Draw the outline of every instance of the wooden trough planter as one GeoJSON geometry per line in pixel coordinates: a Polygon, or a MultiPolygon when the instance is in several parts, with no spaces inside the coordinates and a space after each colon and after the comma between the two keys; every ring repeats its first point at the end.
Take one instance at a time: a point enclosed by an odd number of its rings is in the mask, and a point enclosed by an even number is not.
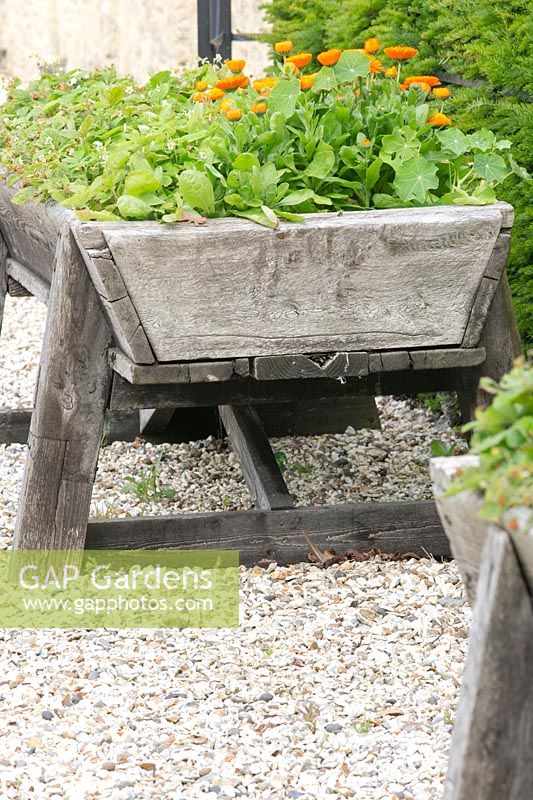
{"type": "Polygon", "coordinates": [[[533,795],[533,683],[531,679],[533,658],[533,509],[515,509],[505,513],[503,526],[484,521],[477,514],[482,502],[481,497],[469,492],[450,497],[443,496],[457,470],[476,463],[476,456],[433,459],[431,468],[438,509],[469,598],[475,608],[446,781],[444,800],[523,800],[533,795]]]}
{"type": "Polygon", "coordinates": [[[448,555],[449,549],[433,503],[362,503],[326,508],[294,508],[256,409],[269,404],[273,420],[292,404],[304,404],[318,418],[322,409],[352,398],[456,389],[466,418],[476,404],[479,374],[499,377],[508,370],[519,346],[504,270],[514,212],[506,203],[487,207],[449,207],[307,215],[305,224],[282,224],[274,231],[240,219],[210,220],[201,227],[147,223],[82,223],[56,203],[11,205],[13,190],[0,182],[0,225],[3,238],[0,285],[15,293],[25,289],[48,303],[48,315],[15,537],[16,548],[224,547],[240,549],[245,564],[267,555],[282,562],[305,558],[307,548],[301,532],[311,535],[318,547],[354,547],[448,555]],[[255,510],[86,523],[106,410],[144,409],[148,415],[168,414],[179,408],[217,407],[254,499],[255,510]]]}

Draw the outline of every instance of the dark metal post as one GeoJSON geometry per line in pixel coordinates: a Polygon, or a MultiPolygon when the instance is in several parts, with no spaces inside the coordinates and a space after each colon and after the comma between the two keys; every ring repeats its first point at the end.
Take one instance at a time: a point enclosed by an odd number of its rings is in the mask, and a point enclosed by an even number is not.
{"type": "Polygon", "coordinates": [[[197,0],[198,38],[198,53],[201,58],[208,58],[211,62],[218,53],[224,59],[231,58],[231,44],[232,40],[231,23],[231,0],[197,0]]]}

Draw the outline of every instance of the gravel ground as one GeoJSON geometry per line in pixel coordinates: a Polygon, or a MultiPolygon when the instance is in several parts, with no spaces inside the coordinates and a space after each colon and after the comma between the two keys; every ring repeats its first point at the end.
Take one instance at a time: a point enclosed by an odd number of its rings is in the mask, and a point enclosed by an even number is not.
{"type": "MultiPolygon", "coordinates": [[[[391,563],[377,559],[322,571],[311,565],[242,570],[241,625],[236,631],[2,631],[0,695],[3,724],[0,782],[1,798],[61,800],[124,800],[245,797],[260,800],[357,798],[363,800],[440,798],[470,616],[455,566],[426,560],[391,563]]],[[[286,454],[288,485],[299,503],[339,503],[357,499],[418,499],[431,496],[427,466],[430,440],[456,441],[447,421],[400,399],[384,398],[379,401],[383,430],[275,441],[275,449],[286,454]]],[[[212,439],[184,445],[114,444],[102,451],[91,513],[102,516],[249,507],[249,499],[237,463],[225,443],[212,439]],[[120,492],[125,473],[140,479],[158,460],[162,488],[176,488],[177,498],[152,505],[120,492]]],[[[34,300],[8,300],[3,337],[0,341],[0,406],[31,405],[44,311],[34,300]]],[[[0,445],[0,547],[9,547],[26,447],[0,445]]]]}

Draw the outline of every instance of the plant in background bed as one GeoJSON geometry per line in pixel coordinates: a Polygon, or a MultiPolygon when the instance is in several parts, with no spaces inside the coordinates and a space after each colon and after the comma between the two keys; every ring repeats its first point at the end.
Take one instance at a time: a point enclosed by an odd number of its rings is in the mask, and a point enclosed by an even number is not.
{"type": "Polygon", "coordinates": [[[508,508],[533,507],[533,365],[531,361],[518,358],[513,369],[503,377],[499,385],[490,379],[482,379],[481,386],[495,397],[488,409],[476,411],[476,419],[464,427],[473,432],[470,452],[479,456],[479,465],[462,470],[447,493],[454,494],[468,490],[479,491],[483,496],[483,505],[479,514],[489,520],[498,522],[508,508]]]}
{"type": "MultiPolygon", "coordinates": [[[[475,79],[481,84],[473,88],[453,86],[448,112],[463,131],[470,132],[487,126],[499,136],[512,141],[515,159],[530,170],[533,163],[533,140],[530,133],[533,126],[533,17],[529,0],[389,0],[322,0],[318,3],[297,2],[288,4],[281,0],[272,0],[263,6],[272,30],[265,38],[272,41],[273,37],[293,39],[297,47],[304,46],[314,54],[331,46],[350,47],[352,42],[378,35],[385,45],[401,41],[415,46],[421,51],[412,64],[417,73],[452,73],[462,78],[475,79]]],[[[533,344],[533,185],[517,173],[508,176],[498,195],[514,206],[516,215],[508,271],[513,299],[523,340],[527,346],[533,344]]]]}
{"type": "Polygon", "coordinates": [[[291,53],[291,41],[278,44],[278,75],[251,82],[243,72],[244,62],[235,60],[214,66],[208,65],[177,77],[166,71],[154,75],[144,87],[137,87],[131,78],[119,78],[113,70],[46,75],[25,90],[13,85],[0,125],[0,162],[10,174],[9,181],[23,180],[14,202],[52,198],[76,211],[81,219],[151,219],[171,222],[200,217],[241,216],[274,228],[282,218],[298,222],[306,212],[403,207],[437,204],[490,204],[496,200],[495,188],[514,170],[520,170],[508,152],[511,143],[483,128],[468,135],[456,129],[446,113],[438,78],[431,75],[409,75],[407,63],[418,51],[410,46],[387,46],[378,58],[379,43],[374,37],[361,49],[322,51],[313,65],[311,53],[291,53]]]}

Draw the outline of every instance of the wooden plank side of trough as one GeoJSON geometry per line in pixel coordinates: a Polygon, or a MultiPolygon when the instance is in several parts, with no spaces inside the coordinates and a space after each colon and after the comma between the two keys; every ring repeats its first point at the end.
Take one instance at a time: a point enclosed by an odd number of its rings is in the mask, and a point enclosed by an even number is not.
{"type": "Polygon", "coordinates": [[[468,652],[451,749],[443,800],[523,800],[530,797],[533,785],[533,683],[531,679],[531,665],[533,661],[533,610],[532,601],[512,544],[512,536],[496,526],[490,526],[482,555],[468,652]]]}
{"type": "Polygon", "coordinates": [[[350,547],[359,550],[378,549],[383,552],[413,552],[421,556],[450,557],[449,545],[432,500],[419,502],[367,503],[333,506],[320,506],[271,511],[256,510],[201,513],[185,513],[178,516],[144,517],[90,521],[87,530],[86,549],[240,549],[242,563],[249,566],[264,557],[268,557],[284,564],[306,561],[309,548],[301,534],[305,532],[321,550],[334,548],[338,553],[350,547]]]}
{"type": "Polygon", "coordinates": [[[365,377],[368,373],[411,369],[415,370],[478,366],[485,361],[486,352],[484,347],[472,348],[441,348],[379,353],[355,352],[344,352],[314,355],[268,356],[199,362],[171,362],[148,365],[135,363],[119,349],[113,347],[109,353],[109,361],[115,372],[133,384],[203,383],[228,380],[250,374],[257,380],[268,381],[290,379],[365,377]]]}
{"type": "Polygon", "coordinates": [[[502,211],[496,206],[479,208],[443,207],[391,211],[309,215],[301,225],[284,223],[273,232],[243,220],[227,219],[211,220],[200,228],[139,223],[98,223],[158,362],[270,355],[461,345],[472,304],[502,224],[502,211]]]}
{"type": "Polygon", "coordinates": [[[20,263],[26,265],[46,283],[50,284],[53,272],[56,249],[61,229],[76,219],[73,212],[52,201],[40,204],[36,204],[29,201],[21,205],[14,205],[11,201],[19,187],[9,186],[0,179],[0,226],[8,247],[10,256],[20,263]]]}
{"type": "Polygon", "coordinates": [[[314,401],[320,399],[355,397],[360,395],[415,394],[420,392],[453,391],[462,388],[465,373],[472,374],[472,370],[450,369],[412,370],[387,373],[376,373],[360,378],[346,378],[343,382],[333,379],[323,379],[260,381],[251,378],[235,379],[223,382],[192,384],[132,385],[118,374],[114,376],[110,407],[119,410],[159,407],[195,407],[234,404],[284,402],[314,401]]]}

